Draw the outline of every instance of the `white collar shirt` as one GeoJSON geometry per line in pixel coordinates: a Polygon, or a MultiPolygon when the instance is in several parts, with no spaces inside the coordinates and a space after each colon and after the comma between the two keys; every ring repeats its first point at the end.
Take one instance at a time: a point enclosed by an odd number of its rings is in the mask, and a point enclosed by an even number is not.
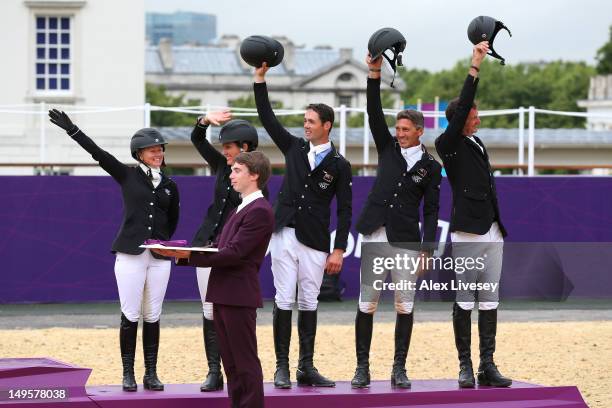
{"type": "Polygon", "coordinates": [[[421,159],[423,151],[422,148],[422,144],[407,148],[401,148],[401,152],[407,163],[407,169],[409,170],[421,159]]]}
{"type": "Polygon", "coordinates": [[[320,153],[324,152],[330,149],[331,149],[331,140],[326,143],[315,146],[311,143],[310,144],[310,149],[308,153],[308,158],[311,169],[312,171],[316,167],[315,164],[315,156],[320,153]]]}
{"type": "Polygon", "coordinates": [[[251,193],[245,197],[242,198],[242,202],[241,203],[237,208],[236,213],[237,213],[241,210],[247,205],[259,198],[264,198],[263,194],[261,190],[255,190],[257,191],[251,193]]]}

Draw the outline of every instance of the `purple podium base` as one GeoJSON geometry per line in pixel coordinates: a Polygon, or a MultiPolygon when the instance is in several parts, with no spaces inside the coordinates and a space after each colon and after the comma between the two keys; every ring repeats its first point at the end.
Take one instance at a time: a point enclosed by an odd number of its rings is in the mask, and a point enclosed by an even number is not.
{"type": "MultiPolygon", "coordinates": [[[[549,387],[520,382],[516,382],[509,388],[478,387],[474,389],[459,389],[456,380],[415,380],[410,390],[392,389],[389,381],[373,381],[369,389],[353,390],[348,382],[339,382],[335,388],[294,387],[288,390],[276,390],[270,383],[265,383],[265,406],[269,408],[303,408],[315,406],[319,408],[362,407],[376,408],[389,407],[436,408],[528,408],[588,408],[576,386],[549,387]]],[[[166,384],[164,392],[146,391],[139,383],[139,392],[123,392],[120,386],[100,386],[84,387],[91,370],[86,368],[77,367],[49,359],[0,359],[0,406],[14,405],[20,408],[33,407],[71,408],[76,407],[130,408],[145,407],[225,408],[230,406],[226,391],[203,393],[199,391],[199,384],[166,384]],[[14,398],[16,390],[34,390],[66,390],[65,398],[14,398]]]]}
{"type": "MultiPolygon", "coordinates": [[[[313,408],[365,407],[374,408],[390,407],[435,408],[508,408],[545,407],[582,408],[587,407],[576,387],[547,387],[524,383],[516,383],[510,388],[504,389],[488,387],[481,387],[469,390],[458,389],[456,380],[415,380],[410,390],[392,389],[389,381],[374,381],[369,389],[352,390],[349,382],[339,382],[335,388],[294,387],[288,390],[277,390],[269,383],[264,384],[265,406],[269,408],[313,408]]],[[[199,392],[199,384],[169,384],[164,392],[142,391],[135,393],[124,393],[119,386],[87,387],[90,398],[101,408],[152,407],[156,408],[178,406],[188,408],[204,407],[211,408],[228,408],[230,404],[225,391],[206,393],[199,392]]]]}

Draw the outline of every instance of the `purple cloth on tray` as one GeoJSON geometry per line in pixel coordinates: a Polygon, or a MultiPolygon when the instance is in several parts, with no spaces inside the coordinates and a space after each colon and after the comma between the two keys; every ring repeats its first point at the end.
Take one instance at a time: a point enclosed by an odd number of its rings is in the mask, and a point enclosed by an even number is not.
{"type": "Polygon", "coordinates": [[[187,246],[187,241],[185,240],[173,240],[165,241],[152,239],[148,239],[142,244],[147,245],[153,245],[157,244],[165,246],[182,247],[183,247],[187,246]]]}

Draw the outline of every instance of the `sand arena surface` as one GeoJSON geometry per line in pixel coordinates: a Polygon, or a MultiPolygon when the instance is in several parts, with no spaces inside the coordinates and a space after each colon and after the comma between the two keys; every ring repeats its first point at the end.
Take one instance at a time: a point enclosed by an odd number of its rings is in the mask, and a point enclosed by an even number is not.
{"type": "MultiPolygon", "coordinates": [[[[577,385],[590,407],[607,408],[612,407],[611,375],[612,371],[612,321],[600,322],[585,322],[499,323],[496,360],[502,374],[517,380],[547,385],[577,385]]],[[[118,329],[82,329],[50,328],[52,329],[0,330],[0,357],[49,357],[93,369],[88,385],[119,384],[121,380],[121,366],[118,342],[118,329]]],[[[451,322],[415,322],[407,368],[410,379],[456,378],[458,367],[451,322]]],[[[167,383],[198,383],[202,381],[206,370],[201,327],[166,328],[162,326],[158,373],[161,380],[167,383]]],[[[343,325],[323,325],[318,327],[315,364],[322,374],[336,380],[351,380],[355,369],[354,328],[351,324],[343,325]]],[[[384,380],[389,379],[393,356],[394,323],[375,323],[371,354],[371,379],[384,380]]],[[[271,325],[258,326],[259,355],[262,362],[265,381],[272,381],[275,365],[271,325]]],[[[292,382],[294,381],[298,352],[297,332],[294,327],[290,354],[292,382]]],[[[144,371],[140,336],[139,332],[136,363],[136,376],[140,383],[144,371]]],[[[473,325],[473,344],[472,357],[476,370],[478,361],[477,326],[473,325]]]]}

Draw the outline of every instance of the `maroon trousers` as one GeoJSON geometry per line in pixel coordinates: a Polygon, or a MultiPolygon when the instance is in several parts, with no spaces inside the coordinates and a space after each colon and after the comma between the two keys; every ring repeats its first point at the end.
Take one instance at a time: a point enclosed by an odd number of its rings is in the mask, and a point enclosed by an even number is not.
{"type": "Polygon", "coordinates": [[[255,408],[264,407],[263,375],[260,361],[257,354],[256,323],[256,308],[224,305],[214,303],[213,308],[214,323],[219,343],[219,350],[227,380],[228,394],[232,402],[232,407],[244,407],[255,408]]]}

